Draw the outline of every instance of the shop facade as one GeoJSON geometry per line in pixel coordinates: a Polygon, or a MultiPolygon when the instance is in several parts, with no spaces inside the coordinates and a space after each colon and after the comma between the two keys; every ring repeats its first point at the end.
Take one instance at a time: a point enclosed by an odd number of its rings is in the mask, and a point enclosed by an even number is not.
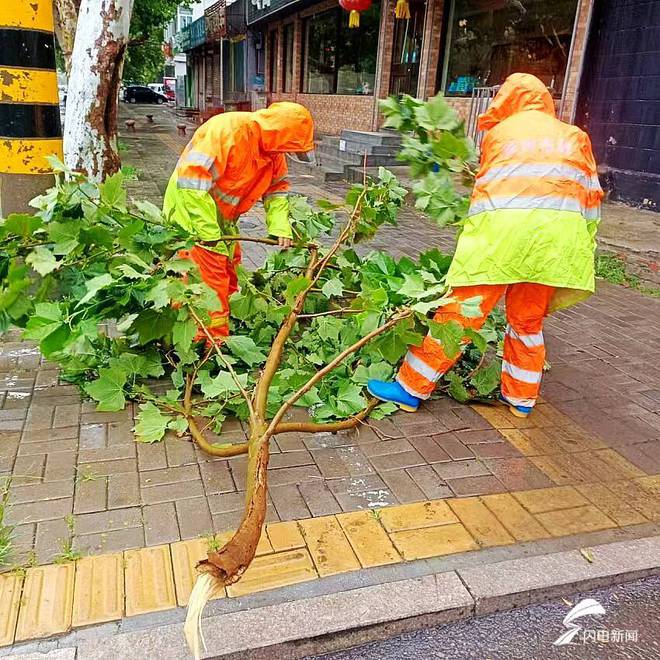
{"type": "Polygon", "coordinates": [[[513,71],[531,72],[543,80],[551,91],[563,118],[573,118],[589,20],[593,0],[454,0],[408,0],[408,19],[395,17],[396,0],[375,0],[361,12],[359,28],[349,28],[349,14],[334,0],[248,0],[247,19],[251,47],[258,51],[253,79],[262,82],[268,102],[294,99],[311,109],[319,133],[336,134],[343,128],[368,131],[377,130],[381,122],[376,102],[393,94],[407,94],[424,99],[441,91],[466,119],[474,103],[473,96],[496,87],[513,71]]]}

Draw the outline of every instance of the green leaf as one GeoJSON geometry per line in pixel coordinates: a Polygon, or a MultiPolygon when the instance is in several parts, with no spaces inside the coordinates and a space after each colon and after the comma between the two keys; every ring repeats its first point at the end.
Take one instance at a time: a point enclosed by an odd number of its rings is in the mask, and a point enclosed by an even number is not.
{"type": "Polygon", "coordinates": [[[58,255],[67,255],[75,249],[79,244],[80,223],[76,222],[53,222],[46,226],[49,240],[54,243],[53,249],[53,254],[58,255]]]}
{"type": "Polygon", "coordinates": [[[149,279],[149,274],[139,272],[129,264],[120,264],[116,269],[123,274],[125,278],[132,279],[149,279]]]}
{"type": "Polygon", "coordinates": [[[162,212],[160,208],[147,200],[137,200],[133,202],[138,210],[153,223],[164,224],[164,220],[162,212]]]}
{"type": "Polygon", "coordinates": [[[339,278],[334,278],[327,281],[322,287],[322,292],[328,299],[334,296],[338,297],[342,295],[343,291],[343,284],[339,278]]]}
{"type": "Polygon", "coordinates": [[[25,240],[29,239],[43,224],[42,220],[38,217],[26,214],[10,214],[2,223],[0,228],[3,234],[11,234],[22,237],[25,240]]]}
{"type": "Polygon", "coordinates": [[[52,252],[43,246],[38,246],[28,255],[25,261],[30,266],[43,277],[56,270],[59,268],[60,264],[56,259],[52,252]]]}
{"type": "MultiPolygon", "coordinates": [[[[208,371],[203,371],[199,373],[197,381],[201,388],[205,398],[212,399],[230,394],[234,394],[240,391],[240,390],[229,371],[222,370],[213,379],[208,371]]],[[[243,387],[247,386],[248,374],[238,374],[238,381],[243,387]]]]}
{"type": "Polygon", "coordinates": [[[457,373],[452,371],[444,377],[450,382],[448,391],[449,395],[460,403],[464,403],[470,399],[470,395],[461,378],[457,373]]]}
{"type": "Polygon", "coordinates": [[[306,277],[300,276],[288,282],[285,292],[285,299],[288,304],[292,304],[299,293],[306,289],[309,285],[311,281],[306,277]]]}
{"type": "Polygon", "coordinates": [[[453,359],[460,353],[461,342],[465,333],[463,326],[456,321],[452,320],[440,323],[435,321],[429,321],[429,327],[431,336],[442,344],[444,351],[448,358],[453,359]]]}
{"type": "Polygon", "coordinates": [[[481,309],[481,304],[483,300],[483,296],[480,295],[474,296],[460,302],[461,315],[467,318],[477,318],[483,316],[483,313],[481,309]]]}
{"type": "Polygon", "coordinates": [[[243,361],[249,366],[253,366],[262,363],[267,357],[250,337],[237,335],[228,337],[225,341],[225,344],[232,354],[243,361]]]}
{"type": "Polygon", "coordinates": [[[149,443],[153,443],[161,441],[171,420],[169,416],[162,414],[159,408],[151,402],[140,405],[140,411],[137,417],[137,423],[134,429],[138,442],[149,443]]]}
{"type": "Polygon", "coordinates": [[[169,281],[165,279],[158,281],[158,283],[148,291],[145,297],[145,301],[153,303],[153,308],[157,310],[168,306],[170,302],[170,298],[168,288],[169,281]]]}
{"type": "Polygon", "coordinates": [[[86,245],[96,245],[103,248],[111,248],[113,244],[113,236],[108,230],[100,226],[94,226],[81,229],[79,235],[80,242],[86,245]]]}
{"type": "Polygon", "coordinates": [[[109,412],[122,410],[126,404],[124,389],[127,379],[126,371],[118,367],[113,367],[109,368],[104,368],[99,370],[99,378],[85,385],[84,389],[90,397],[97,401],[97,410],[109,412]]]}
{"type": "Polygon", "coordinates": [[[124,178],[121,172],[118,172],[108,177],[99,187],[101,201],[111,207],[122,211],[126,211],[126,204],[127,196],[126,192],[123,188],[123,184],[124,178]]]}
{"type": "Polygon", "coordinates": [[[113,284],[115,280],[113,278],[108,272],[104,274],[93,278],[86,282],[86,288],[87,292],[78,302],[77,307],[80,307],[95,297],[99,291],[113,284]]]}
{"type": "Polygon", "coordinates": [[[62,311],[58,303],[37,303],[35,307],[34,313],[28,322],[24,334],[24,338],[28,340],[40,341],[49,334],[55,330],[62,324],[63,318],[62,311]]]}
{"type": "Polygon", "coordinates": [[[485,352],[487,348],[487,339],[480,332],[475,330],[471,328],[465,328],[464,333],[481,353],[485,352]]]}
{"type": "Polygon", "coordinates": [[[363,409],[366,405],[366,400],[362,393],[362,387],[349,381],[341,383],[337,393],[337,400],[336,404],[339,411],[343,416],[348,416],[356,413],[363,409]]]}
{"type": "Polygon", "coordinates": [[[487,365],[478,369],[470,380],[470,382],[476,389],[480,396],[486,396],[492,393],[498,386],[500,382],[501,372],[501,362],[498,360],[494,360],[487,365]]]}
{"type": "Polygon", "coordinates": [[[70,328],[65,324],[61,324],[41,340],[39,346],[42,353],[47,359],[51,358],[56,353],[62,350],[71,336],[70,328]]]}
{"type": "Polygon", "coordinates": [[[188,431],[188,422],[185,417],[181,416],[177,416],[168,423],[167,428],[176,432],[180,436],[184,434],[188,431]]]}
{"type": "Polygon", "coordinates": [[[460,120],[454,110],[450,107],[445,98],[441,95],[437,95],[416,108],[414,114],[416,119],[420,125],[430,131],[447,130],[447,131],[456,129],[460,124],[460,120]]]}
{"type": "Polygon", "coordinates": [[[161,312],[156,311],[152,309],[147,309],[139,313],[137,317],[129,329],[129,332],[137,332],[139,336],[139,340],[141,344],[146,344],[151,341],[167,336],[171,331],[176,319],[175,312],[169,308],[167,308],[161,312]]]}
{"type": "Polygon", "coordinates": [[[193,339],[197,331],[197,323],[192,319],[189,318],[182,321],[177,321],[174,325],[172,333],[173,334],[172,339],[178,351],[188,351],[191,347],[193,339]]]}
{"type": "Polygon", "coordinates": [[[321,316],[316,319],[314,325],[319,336],[319,337],[325,341],[338,342],[339,336],[342,326],[342,322],[338,319],[332,316],[321,316]]]}
{"type": "Polygon", "coordinates": [[[389,402],[380,405],[371,412],[370,418],[377,420],[380,420],[398,411],[399,409],[397,405],[393,403],[389,402]]]}
{"type": "Polygon", "coordinates": [[[425,284],[421,276],[417,274],[411,274],[413,275],[406,274],[404,277],[404,283],[400,288],[398,292],[400,295],[415,299],[426,297],[427,293],[425,284]]]}

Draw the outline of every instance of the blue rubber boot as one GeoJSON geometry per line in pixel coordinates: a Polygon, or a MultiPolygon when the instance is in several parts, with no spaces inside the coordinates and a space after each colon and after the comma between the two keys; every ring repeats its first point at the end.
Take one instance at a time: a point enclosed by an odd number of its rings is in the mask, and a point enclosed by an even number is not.
{"type": "Polygon", "coordinates": [[[416,412],[421,402],[419,398],[411,395],[396,381],[392,382],[373,380],[369,380],[367,386],[369,393],[373,396],[382,401],[395,403],[403,410],[407,412],[416,412]]]}
{"type": "Polygon", "coordinates": [[[519,418],[525,418],[529,416],[533,409],[533,407],[517,405],[510,403],[504,396],[500,394],[499,401],[508,407],[511,413],[515,416],[519,418]]]}

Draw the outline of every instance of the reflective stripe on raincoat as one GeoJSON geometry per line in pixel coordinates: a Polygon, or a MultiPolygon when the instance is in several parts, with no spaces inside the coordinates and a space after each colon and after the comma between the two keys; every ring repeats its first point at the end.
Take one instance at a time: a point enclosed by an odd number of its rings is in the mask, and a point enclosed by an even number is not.
{"type": "Polygon", "coordinates": [[[505,81],[488,110],[479,118],[479,129],[487,131],[482,144],[481,162],[471,199],[470,209],[458,240],[456,252],[447,276],[447,283],[452,287],[488,284],[537,283],[557,288],[550,305],[550,311],[574,304],[594,292],[594,260],[595,238],[603,193],[599,183],[589,137],[583,131],[556,118],[552,97],[540,80],[529,74],[513,74],[505,81]]]}
{"type": "MultiPolygon", "coordinates": [[[[313,149],[313,120],[308,110],[297,103],[281,102],[255,112],[231,112],[213,117],[197,130],[181,155],[166,189],[163,209],[165,216],[178,224],[200,241],[213,242],[223,235],[237,234],[236,222],[241,214],[247,211],[260,199],[265,203],[267,231],[274,236],[288,238],[292,237],[288,216],[286,152],[304,152],[313,149]]],[[[231,256],[233,249],[226,244],[219,244],[212,250],[231,256]]]]}

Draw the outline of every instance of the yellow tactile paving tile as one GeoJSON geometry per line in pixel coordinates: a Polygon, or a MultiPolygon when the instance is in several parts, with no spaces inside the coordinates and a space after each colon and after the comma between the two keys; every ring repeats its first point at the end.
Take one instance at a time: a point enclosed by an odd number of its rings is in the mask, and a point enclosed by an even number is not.
{"type": "MultiPolygon", "coordinates": [[[[206,539],[195,539],[173,543],[170,547],[171,551],[177,602],[180,607],[186,607],[189,597],[195,582],[199,574],[196,568],[199,561],[206,559],[208,551],[208,543],[206,539]]],[[[224,588],[214,594],[213,599],[224,597],[224,588]]]]}
{"type": "Polygon", "coordinates": [[[325,576],[359,569],[360,565],[337,519],[333,515],[321,518],[309,519],[300,521],[300,526],[308,548],[319,574],[325,576]]]}
{"type": "Polygon", "coordinates": [[[507,493],[481,496],[482,501],[516,540],[522,542],[535,540],[548,537],[548,533],[529,512],[525,510],[513,496],[507,493]]]}
{"type": "Polygon", "coordinates": [[[409,530],[458,522],[457,518],[444,500],[433,500],[384,508],[380,510],[380,520],[385,529],[390,532],[409,530]]]}
{"type": "Polygon", "coordinates": [[[21,600],[15,641],[40,638],[65,632],[71,628],[75,567],[75,563],[67,563],[34,567],[27,570],[21,600]]]}
{"type": "Polygon", "coordinates": [[[625,458],[613,449],[605,449],[595,452],[600,459],[611,468],[610,480],[618,477],[613,475],[614,472],[623,479],[630,479],[638,477],[642,477],[647,474],[638,468],[625,458]]]}
{"type": "Polygon", "coordinates": [[[74,627],[89,625],[120,619],[123,615],[124,597],[124,574],[123,555],[119,553],[84,557],[77,562],[75,580],[72,623],[74,627]]]}
{"type": "Polygon", "coordinates": [[[529,459],[535,466],[543,472],[557,485],[565,485],[592,481],[593,477],[586,468],[580,465],[578,461],[574,461],[573,454],[563,454],[559,453],[546,456],[530,456],[529,459]]]}
{"type": "Polygon", "coordinates": [[[586,450],[592,450],[604,448],[608,446],[598,437],[590,434],[577,427],[573,424],[552,429],[552,435],[558,438],[561,446],[566,447],[567,451],[574,451],[573,447],[580,447],[579,451],[586,450]]]}
{"type": "Polygon", "coordinates": [[[19,608],[23,578],[17,575],[11,574],[0,575],[0,647],[9,645],[13,643],[15,634],[19,608]]]}
{"type": "Polygon", "coordinates": [[[534,456],[550,454],[559,450],[546,433],[539,429],[527,429],[523,430],[517,429],[498,429],[499,433],[506,439],[525,456],[534,456]]]}
{"type": "Polygon", "coordinates": [[[589,504],[588,500],[573,487],[569,486],[562,487],[546,488],[515,492],[511,494],[529,511],[533,514],[555,510],[575,507],[589,504]]]}
{"type": "Polygon", "coordinates": [[[290,585],[311,580],[318,577],[316,570],[307,549],[295,549],[256,557],[239,581],[227,587],[228,596],[235,597],[251,593],[290,585]]]}
{"type": "Polygon", "coordinates": [[[535,514],[537,519],[553,536],[558,537],[601,530],[616,527],[616,523],[593,505],[587,505],[566,509],[564,509],[535,514]]]}
{"type": "Polygon", "coordinates": [[[651,521],[660,521],[660,498],[649,491],[636,481],[623,481],[609,482],[604,484],[617,496],[625,501],[651,521]]]}
{"type": "Polygon", "coordinates": [[[646,491],[655,496],[660,498],[660,475],[651,475],[638,478],[635,481],[646,491]]]}
{"type": "Polygon", "coordinates": [[[400,562],[401,559],[384,529],[380,524],[372,511],[359,511],[350,513],[338,514],[337,518],[362,566],[366,568],[400,562]]]}
{"type": "Polygon", "coordinates": [[[176,598],[170,550],[169,546],[156,546],[137,550],[130,550],[124,552],[125,569],[126,616],[131,616],[144,613],[164,610],[176,607],[176,598]]]}
{"type": "Polygon", "coordinates": [[[647,522],[646,518],[623,499],[617,496],[602,483],[594,483],[590,484],[580,484],[575,488],[594,504],[599,509],[620,526],[632,525],[647,522]]]}
{"type": "Polygon", "coordinates": [[[497,518],[477,496],[452,500],[448,500],[448,504],[472,536],[481,547],[486,547],[511,544],[516,541],[503,526],[497,518]]]}
{"type": "Polygon", "coordinates": [[[478,545],[461,523],[453,523],[439,526],[408,530],[390,533],[390,537],[398,551],[402,554],[405,560],[413,560],[480,549],[478,545]]]}
{"type": "Polygon", "coordinates": [[[266,524],[266,533],[273,549],[276,552],[304,547],[305,543],[299,528],[297,522],[293,521],[281,522],[266,524]]]}
{"type": "MultiPolygon", "coordinates": [[[[256,556],[272,553],[274,550],[268,538],[265,530],[263,530],[259,540],[256,551],[256,556]]],[[[222,532],[215,535],[215,540],[219,547],[221,547],[229,541],[235,533],[235,529],[230,531],[222,532]]]]}

